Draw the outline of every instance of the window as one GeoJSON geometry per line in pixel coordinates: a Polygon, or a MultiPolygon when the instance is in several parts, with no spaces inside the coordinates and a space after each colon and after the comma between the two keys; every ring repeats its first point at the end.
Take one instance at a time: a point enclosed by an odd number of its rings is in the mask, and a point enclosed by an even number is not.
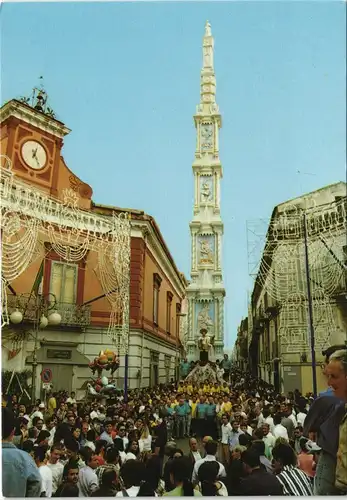
{"type": "Polygon", "coordinates": [[[54,294],[56,298],[57,302],[71,304],[76,304],[77,286],[77,282],[78,266],[76,265],[67,264],[62,262],[52,262],[51,278],[50,285],[50,293],[54,294]]]}
{"type": "Polygon", "coordinates": [[[171,315],[172,303],[173,295],[171,292],[167,292],[167,296],[166,313],[166,329],[167,333],[171,333],[171,315]]]}
{"type": "Polygon", "coordinates": [[[153,322],[157,327],[158,325],[159,309],[159,293],[162,280],[158,273],[154,273],[153,276],[153,322]]]}
{"type": "Polygon", "coordinates": [[[181,305],[182,304],[178,303],[176,305],[176,337],[179,338],[180,330],[180,319],[181,309],[181,305]]]}

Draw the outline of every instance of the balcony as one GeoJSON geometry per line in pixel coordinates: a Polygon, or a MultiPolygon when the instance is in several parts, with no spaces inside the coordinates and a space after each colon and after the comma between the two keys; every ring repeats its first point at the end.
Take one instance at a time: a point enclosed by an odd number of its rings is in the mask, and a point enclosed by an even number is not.
{"type": "MultiPolygon", "coordinates": [[[[90,324],[91,310],[91,306],[87,305],[79,306],[81,305],[59,302],[53,303],[41,296],[41,298],[34,295],[26,294],[16,295],[8,294],[7,299],[7,304],[8,316],[17,309],[23,314],[23,319],[22,323],[33,323],[38,320],[38,315],[43,313],[48,314],[50,309],[55,310],[60,313],[61,319],[60,326],[76,328],[85,328],[90,324]]],[[[49,295],[47,299],[51,298],[49,295]]]]}

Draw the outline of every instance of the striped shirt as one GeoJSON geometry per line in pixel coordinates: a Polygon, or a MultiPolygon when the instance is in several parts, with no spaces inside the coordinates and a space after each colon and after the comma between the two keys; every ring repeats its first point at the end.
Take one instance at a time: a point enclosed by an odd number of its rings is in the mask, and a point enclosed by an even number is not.
{"type": "Polygon", "coordinates": [[[284,466],[283,471],[276,476],[278,480],[281,484],[283,488],[285,495],[294,496],[312,496],[313,494],[312,486],[310,478],[301,470],[294,466],[284,466]]]}

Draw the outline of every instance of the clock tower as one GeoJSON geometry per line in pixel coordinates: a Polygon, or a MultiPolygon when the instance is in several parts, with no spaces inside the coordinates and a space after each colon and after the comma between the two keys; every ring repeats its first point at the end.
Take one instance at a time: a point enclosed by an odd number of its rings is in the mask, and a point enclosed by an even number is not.
{"type": "Polygon", "coordinates": [[[222,123],[220,112],[215,100],[216,90],[216,80],[214,70],[214,43],[209,22],[206,22],[205,33],[203,40],[203,63],[200,82],[201,90],[201,97],[194,117],[194,121],[197,133],[195,159],[193,163],[194,185],[194,199],[193,218],[190,224],[191,242],[191,281],[187,289],[188,311],[187,355],[190,360],[198,360],[199,354],[197,344],[201,329],[206,329],[213,343],[213,348],[209,356],[211,360],[222,359],[224,347],[224,302],[225,292],[222,273],[222,246],[223,226],[220,210],[220,182],[222,178],[222,167],[219,156],[219,133],[222,123]]]}
{"type": "Polygon", "coordinates": [[[63,144],[63,139],[70,131],[63,123],[56,119],[54,113],[47,105],[47,95],[44,90],[35,88],[31,100],[23,98],[20,100],[14,99],[6,103],[0,110],[1,136],[1,148],[2,154],[7,156],[11,161],[13,172],[25,181],[35,185],[55,196],[58,196],[59,184],[59,173],[61,158],[61,152],[63,144]]]}

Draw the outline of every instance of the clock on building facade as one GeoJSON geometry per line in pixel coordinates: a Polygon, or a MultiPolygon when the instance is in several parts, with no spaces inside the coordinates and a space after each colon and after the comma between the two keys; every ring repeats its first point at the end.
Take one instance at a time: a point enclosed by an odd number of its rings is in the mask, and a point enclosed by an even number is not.
{"type": "Polygon", "coordinates": [[[27,140],[22,144],[21,149],[21,154],[24,161],[26,165],[32,169],[37,170],[41,170],[46,166],[47,162],[47,155],[46,151],[44,147],[40,142],[33,140],[27,140]]]}

